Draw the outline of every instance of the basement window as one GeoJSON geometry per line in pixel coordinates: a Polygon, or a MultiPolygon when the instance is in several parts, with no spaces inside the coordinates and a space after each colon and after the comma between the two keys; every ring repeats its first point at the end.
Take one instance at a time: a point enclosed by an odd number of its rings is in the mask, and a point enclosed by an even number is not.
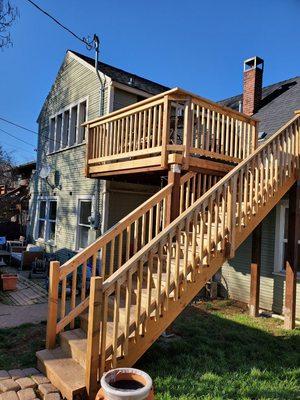
{"type": "Polygon", "coordinates": [[[64,109],[59,111],[56,115],[52,116],[49,121],[49,129],[48,152],[51,153],[76,145],[83,143],[85,140],[86,132],[86,128],[81,126],[87,119],[88,109],[87,98],[72,104],[64,109]]]}

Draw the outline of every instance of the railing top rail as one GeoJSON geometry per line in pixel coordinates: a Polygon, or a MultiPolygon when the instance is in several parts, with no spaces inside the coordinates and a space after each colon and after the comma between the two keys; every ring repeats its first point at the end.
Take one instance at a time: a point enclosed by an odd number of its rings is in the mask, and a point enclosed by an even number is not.
{"type": "Polygon", "coordinates": [[[147,244],[129,260],[120,268],[104,281],[103,286],[104,291],[108,290],[109,287],[117,282],[123,274],[124,274],[149,251],[159,245],[160,241],[169,234],[176,230],[179,223],[187,217],[201,204],[207,202],[211,195],[218,191],[220,187],[226,183],[235,175],[243,169],[245,165],[255,158],[260,153],[288,127],[296,120],[300,118],[300,114],[297,114],[275,133],[250,155],[227,174],[217,183],[181,214],[153,239],[147,244]]]}
{"type": "Polygon", "coordinates": [[[114,236],[120,233],[130,224],[140,217],[146,212],[150,209],[155,202],[160,201],[166,193],[170,192],[173,185],[174,184],[170,183],[158,192],[156,193],[126,216],[116,224],[109,229],[100,237],[94,242],[87,247],[82,251],[74,256],[60,267],[60,279],[64,278],[64,277],[77,268],[78,264],[79,265],[92,256],[102,246],[108,243],[112,238],[114,236]]]}
{"type": "Polygon", "coordinates": [[[194,101],[198,101],[202,104],[208,107],[212,107],[216,110],[234,116],[238,119],[249,122],[249,123],[256,124],[259,120],[225,106],[219,104],[210,100],[193,93],[189,92],[178,87],[169,90],[148,98],[137,103],[132,104],[128,106],[115,111],[105,115],[97,117],[82,124],[82,126],[87,126],[89,125],[106,121],[117,116],[120,116],[129,112],[136,109],[137,107],[146,106],[169,95],[172,100],[185,100],[179,96],[185,95],[183,96],[191,97],[194,101]],[[179,95],[178,99],[176,99],[176,95],[179,95]]]}

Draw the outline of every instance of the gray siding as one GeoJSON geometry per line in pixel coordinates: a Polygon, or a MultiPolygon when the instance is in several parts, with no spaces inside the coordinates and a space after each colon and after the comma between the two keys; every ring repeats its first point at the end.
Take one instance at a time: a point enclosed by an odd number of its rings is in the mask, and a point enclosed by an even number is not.
{"type": "Polygon", "coordinates": [[[114,97],[113,110],[117,110],[124,107],[128,106],[144,99],[140,96],[136,94],[128,92],[125,91],[117,88],[115,88],[114,91],[114,97]]]}
{"type": "MultiPolygon", "coordinates": [[[[55,251],[59,259],[64,260],[69,257],[75,249],[76,241],[77,211],[78,195],[94,195],[98,199],[100,215],[102,211],[102,183],[100,183],[100,192],[97,188],[96,180],[84,177],[85,158],[85,144],[62,150],[48,156],[49,118],[60,110],[88,95],[88,120],[99,116],[99,83],[95,73],[67,54],[58,74],[55,82],[45,102],[39,118],[39,135],[37,168],[38,172],[44,163],[51,165],[51,173],[48,180],[53,184],[55,171],[59,171],[61,190],[56,189],[52,190],[47,183],[39,178],[37,173],[33,183],[30,208],[31,221],[29,235],[33,240],[36,227],[37,202],[38,196],[46,196],[53,195],[57,196],[58,202],[55,247],[48,250],[55,251]]],[[[91,231],[91,240],[96,238],[100,233],[100,229],[91,231]]],[[[107,92],[104,102],[107,103],[107,92]]]]}
{"type": "MultiPolygon", "coordinates": [[[[260,307],[280,314],[283,312],[285,293],[285,277],[274,273],[275,234],[276,213],[274,208],[269,215],[264,220],[262,228],[262,255],[260,293],[260,307]]],[[[251,235],[238,249],[234,258],[223,265],[222,270],[222,274],[229,293],[230,297],[237,300],[248,303],[250,290],[250,275],[251,253],[252,240],[251,235]]],[[[297,286],[296,315],[300,319],[300,283],[298,279],[297,286]]]]}

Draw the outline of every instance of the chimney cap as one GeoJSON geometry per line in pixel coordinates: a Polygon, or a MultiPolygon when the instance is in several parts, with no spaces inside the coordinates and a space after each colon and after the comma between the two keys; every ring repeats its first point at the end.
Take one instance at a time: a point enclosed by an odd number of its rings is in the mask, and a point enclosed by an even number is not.
{"type": "Polygon", "coordinates": [[[257,56],[255,56],[245,60],[244,63],[244,71],[246,71],[252,69],[260,68],[262,71],[264,67],[264,60],[261,58],[257,56]]]}

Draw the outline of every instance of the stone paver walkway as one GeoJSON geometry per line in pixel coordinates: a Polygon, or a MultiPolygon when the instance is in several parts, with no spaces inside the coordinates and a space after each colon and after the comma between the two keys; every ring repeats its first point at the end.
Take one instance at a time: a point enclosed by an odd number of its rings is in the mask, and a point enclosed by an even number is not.
{"type": "Polygon", "coordinates": [[[61,400],[61,396],[58,390],[49,380],[49,379],[34,368],[29,368],[25,369],[16,369],[8,371],[0,370],[0,400],[38,400],[36,399],[45,400],[61,400]]]}

